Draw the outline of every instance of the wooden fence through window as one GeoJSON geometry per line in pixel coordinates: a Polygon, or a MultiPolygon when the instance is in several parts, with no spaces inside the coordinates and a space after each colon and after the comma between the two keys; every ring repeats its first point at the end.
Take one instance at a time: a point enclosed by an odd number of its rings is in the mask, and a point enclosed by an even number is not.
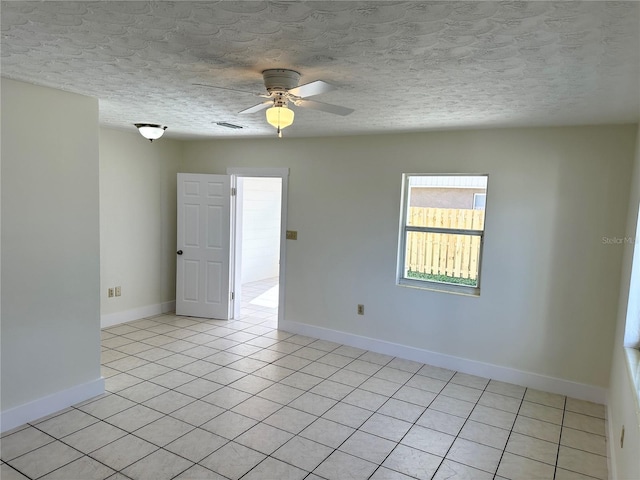
{"type": "MultiPolygon", "coordinates": [[[[412,272],[440,275],[460,278],[477,279],[480,244],[480,236],[474,235],[421,232],[407,232],[405,268],[412,272]]],[[[477,230],[483,232],[485,210],[434,208],[410,207],[407,226],[415,226],[445,228],[464,230],[477,230]]]]}

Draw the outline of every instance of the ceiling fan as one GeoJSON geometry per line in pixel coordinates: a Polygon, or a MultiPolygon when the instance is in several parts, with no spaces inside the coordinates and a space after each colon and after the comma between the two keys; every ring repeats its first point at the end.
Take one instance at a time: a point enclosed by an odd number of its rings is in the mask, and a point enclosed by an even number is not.
{"type": "Polygon", "coordinates": [[[251,114],[266,109],[267,122],[277,129],[278,136],[282,137],[282,130],[293,123],[294,113],[289,107],[289,103],[296,107],[304,107],[344,116],[348,115],[355,110],[345,107],[311,100],[307,98],[334,90],[334,86],[321,80],[317,80],[303,85],[298,85],[301,76],[299,72],[288,69],[267,69],[262,72],[267,94],[259,94],[230,88],[199,84],[194,85],[224,89],[257,95],[267,99],[262,102],[238,112],[242,114],[251,114]]]}

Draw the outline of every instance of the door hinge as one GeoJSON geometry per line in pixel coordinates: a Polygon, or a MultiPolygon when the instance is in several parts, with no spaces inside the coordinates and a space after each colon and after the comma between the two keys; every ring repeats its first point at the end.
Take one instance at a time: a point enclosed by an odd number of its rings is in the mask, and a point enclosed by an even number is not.
{"type": "Polygon", "coordinates": [[[232,187],[231,190],[231,196],[236,196],[236,187],[232,187]]]}
{"type": "Polygon", "coordinates": [[[234,300],[235,298],[235,292],[231,292],[231,300],[234,300]]]}

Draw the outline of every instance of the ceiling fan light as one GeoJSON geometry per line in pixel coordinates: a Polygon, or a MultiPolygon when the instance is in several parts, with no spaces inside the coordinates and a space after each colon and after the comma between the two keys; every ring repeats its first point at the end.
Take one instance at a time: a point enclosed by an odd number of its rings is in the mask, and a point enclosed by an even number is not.
{"type": "Polygon", "coordinates": [[[161,137],[164,133],[168,126],[163,126],[156,124],[146,124],[138,123],[134,124],[138,129],[141,135],[148,140],[152,141],[161,137]]]}
{"type": "Polygon", "coordinates": [[[281,130],[289,126],[293,123],[294,117],[294,112],[288,108],[279,106],[267,109],[266,114],[267,122],[271,125],[279,130],[281,130]]]}

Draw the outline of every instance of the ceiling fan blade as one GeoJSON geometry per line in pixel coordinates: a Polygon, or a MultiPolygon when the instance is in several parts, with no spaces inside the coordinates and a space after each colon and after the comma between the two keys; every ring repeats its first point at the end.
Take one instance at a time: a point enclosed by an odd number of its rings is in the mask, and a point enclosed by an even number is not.
{"type": "Polygon", "coordinates": [[[231,88],[219,86],[210,85],[197,83],[192,84],[195,86],[200,86],[209,88],[220,89],[231,91],[248,94],[255,96],[266,96],[263,94],[242,90],[231,88]]]}
{"type": "Polygon", "coordinates": [[[297,97],[304,98],[313,96],[328,92],[335,89],[336,87],[330,84],[320,80],[317,80],[288,90],[288,93],[297,97]]]}
{"type": "Polygon", "coordinates": [[[258,104],[243,110],[238,113],[241,114],[248,114],[257,112],[261,110],[265,109],[270,106],[273,105],[273,100],[268,100],[266,101],[258,104]]]}
{"type": "Polygon", "coordinates": [[[302,99],[295,102],[295,106],[304,107],[344,116],[348,115],[355,110],[345,107],[311,100],[302,99]]]}

